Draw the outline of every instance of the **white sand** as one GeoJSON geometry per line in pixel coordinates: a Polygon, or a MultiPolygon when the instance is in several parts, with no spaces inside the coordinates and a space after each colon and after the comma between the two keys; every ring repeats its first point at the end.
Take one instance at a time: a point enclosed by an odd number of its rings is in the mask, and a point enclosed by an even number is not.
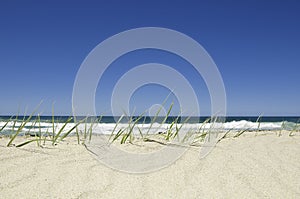
{"type": "MultiPolygon", "coordinates": [[[[34,142],[22,148],[5,147],[8,138],[0,138],[0,198],[300,198],[300,135],[290,137],[286,135],[279,137],[272,133],[255,136],[253,132],[237,138],[231,138],[223,139],[205,159],[198,159],[199,149],[194,147],[189,149],[180,159],[170,166],[159,171],[146,174],[131,174],[115,171],[103,165],[81,145],[77,145],[73,137],[64,142],[54,147],[49,144],[44,148],[38,148],[34,142]]],[[[21,142],[23,138],[18,138],[17,142],[21,142]]]]}

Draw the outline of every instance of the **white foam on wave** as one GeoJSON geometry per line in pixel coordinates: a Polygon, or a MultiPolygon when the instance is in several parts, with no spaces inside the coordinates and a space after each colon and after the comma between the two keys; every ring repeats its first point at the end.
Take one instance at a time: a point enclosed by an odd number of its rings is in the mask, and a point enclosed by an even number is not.
{"type": "MultiPolygon", "coordinates": [[[[274,130],[282,128],[283,122],[262,122],[260,123],[243,120],[236,121],[226,122],[221,124],[205,123],[185,123],[181,129],[181,130],[186,131],[190,130],[197,131],[200,129],[208,129],[215,128],[227,130],[231,129],[234,130],[274,130]]],[[[164,124],[154,123],[152,124],[136,124],[134,129],[137,133],[139,128],[143,133],[152,133],[165,132],[169,127],[170,129],[170,124],[164,124]]],[[[48,131],[52,133],[53,127],[51,122],[42,122],[40,123],[28,122],[21,132],[38,132],[40,131],[44,133],[48,131]],[[33,125],[36,128],[32,128],[33,125]],[[41,126],[41,128],[38,127],[41,126]]],[[[92,132],[98,134],[111,134],[115,127],[116,123],[95,123],[92,127],[92,132]]],[[[78,124],[78,130],[81,134],[90,130],[92,123],[83,124],[78,124]]],[[[18,127],[22,125],[22,122],[17,122],[14,124],[11,120],[3,130],[11,130],[15,124],[15,132],[18,127]]],[[[127,124],[119,123],[115,130],[115,134],[118,130],[131,127],[127,124]]],[[[74,127],[75,123],[68,123],[65,127],[63,132],[67,132],[69,130],[74,127]]],[[[54,125],[56,133],[63,127],[64,123],[56,123],[54,125]]],[[[6,122],[1,121],[0,124],[0,128],[5,125],[6,122]]],[[[178,127],[182,125],[179,123],[178,127]]]]}

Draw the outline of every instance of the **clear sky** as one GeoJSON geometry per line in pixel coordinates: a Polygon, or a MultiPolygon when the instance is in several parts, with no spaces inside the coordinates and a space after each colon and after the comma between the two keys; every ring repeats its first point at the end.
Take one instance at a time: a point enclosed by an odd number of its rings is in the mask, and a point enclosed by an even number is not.
{"type": "MultiPolygon", "coordinates": [[[[0,3],[0,58],[1,80],[0,115],[6,115],[16,113],[19,109],[24,110],[26,106],[31,110],[42,100],[44,100],[41,110],[46,115],[51,115],[51,103],[55,101],[56,114],[71,114],[72,90],[76,74],[82,62],[89,52],[102,41],[115,34],[129,29],[143,27],[162,27],[177,30],[191,37],[197,41],[206,49],[217,65],[223,78],[227,95],[227,115],[300,115],[300,1],[255,0],[245,1],[134,1],[29,1],[3,0],[0,3]]],[[[198,85],[197,97],[201,98],[200,107],[204,114],[209,114],[209,96],[202,80],[194,74],[184,61],[172,54],[151,50],[131,53],[119,59],[114,63],[100,82],[97,90],[96,101],[97,111],[103,113],[109,113],[110,106],[109,99],[113,85],[125,70],[139,64],[154,62],[169,64],[180,70],[192,83],[198,85]],[[118,65],[126,65],[120,71],[118,65]]],[[[149,105],[161,102],[168,93],[167,89],[153,85],[138,90],[133,97],[133,106],[137,106],[141,110],[149,105]]]]}

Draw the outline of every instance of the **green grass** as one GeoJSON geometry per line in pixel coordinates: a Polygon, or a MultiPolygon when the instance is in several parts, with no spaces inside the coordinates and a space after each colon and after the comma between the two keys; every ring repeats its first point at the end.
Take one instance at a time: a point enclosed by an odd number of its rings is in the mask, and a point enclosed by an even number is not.
{"type": "Polygon", "coordinates": [[[41,130],[40,117],[39,113],[37,116],[38,124],[39,129],[38,127],[39,130],[37,135],[35,132],[35,137],[37,137],[37,145],[40,146],[41,146],[42,133],[41,130]]]}
{"type": "MultiPolygon", "coordinates": [[[[170,125],[167,129],[167,134],[166,132],[165,139],[166,141],[170,141],[171,138],[172,140],[176,138],[177,137],[179,141],[180,137],[179,139],[179,133],[183,126],[187,123],[190,118],[191,117],[187,117],[182,123],[178,123],[178,121],[180,117],[180,115],[178,115],[175,119],[170,125]]],[[[183,141],[185,138],[184,136],[183,141]]],[[[183,143],[182,140],[181,142],[183,143]]]]}
{"type": "Polygon", "coordinates": [[[15,132],[15,127],[18,120],[18,116],[19,112],[15,117],[15,119],[13,121],[12,132],[15,132]]]}
{"type": "Polygon", "coordinates": [[[257,133],[261,130],[260,127],[261,123],[261,119],[263,115],[262,114],[260,115],[259,116],[256,121],[256,122],[258,125],[255,135],[257,136],[257,133]]]}
{"type": "MultiPolygon", "coordinates": [[[[41,102],[34,110],[29,117],[25,120],[25,116],[23,119],[23,120],[17,130],[12,136],[7,145],[7,146],[11,146],[16,137],[17,137],[22,130],[25,126],[31,119],[34,114],[35,114],[42,102],[41,102]]],[[[18,120],[16,119],[14,123],[13,130],[14,133],[15,122],[18,120]]],[[[16,116],[16,118],[19,118],[17,116],[16,116]]]]}
{"type": "Polygon", "coordinates": [[[207,130],[203,127],[211,121],[211,118],[207,118],[201,125],[196,132],[192,133],[193,134],[188,136],[193,136],[194,134],[194,138],[191,143],[192,145],[196,145],[195,144],[203,142],[205,138],[208,134],[208,131],[210,130],[207,130]]]}
{"type": "Polygon", "coordinates": [[[102,119],[102,116],[99,117],[101,118],[92,119],[92,123],[91,121],[90,126],[88,131],[89,139],[89,143],[91,141],[93,132],[93,128],[96,123],[100,123],[102,119]]]}
{"type": "MultiPolygon", "coordinates": [[[[133,141],[135,137],[134,133],[134,129],[137,129],[140,136],[142,140],[147,141],[153,141],[155,140],[149,138],[149,133],[153,126],[153,125],[157,118],[162,108],[163,107],[160,107],[151,121],[150,126],[144,134],[141,129],[142,128],[139,128],[138,124],[144,116],[145,112],[140,115],[135,119],[133,119],[133,116],[129,116],[125,113],[122,115],[116,123],[112,132],[109,139],[112,142],[114,142],[120,138],[120,143],[123,144],[129,141],[129,143],[133,143],[133,141]],[[128,119],[128,123],[126,127],[121,128],[115,133],[118,126],[120,122],[125,115],[128,119]]],[[[180,117],[180,115],[176,117],[176,119],[167,127],[166,132],[166,134],[161,134],[161,136],[163,136],[166,141],[170,141],[172,138],[172,140],[178,136],[179,132],[183,126],[190,118],[191,117],[187,117],[183,123],[179,124],[178,121],[180,117]]],[[[172,110],[174,103],[172,103],[169,107],[166,115],[163,119],[158,128],[159,129],[164,124],[165,124],[172,110]]],[[[145,120],[142,122],[142,126],[144,124],[145,120]]],[[[158,135],[158,132],[154,132],[154,134],[157,133],[158,135]]]]}
{"type": "MultiPolygon", "coordinates": [[[[76,126],[75,131],[77,139],[77,144],[80,144],[80,137],[79,133],[78,126],[76,126]]],[[[75,116],[74,119],[74,123],[77,123],[76,118],[75,116]]]]}
{"type": "Polygon", "coordinates": [[[295,132],[300,129],[298,128],[299,126],[298,127],[299,124],[299,120],[298,120],[291,131],[290,130],[289,136],[293,136],[294,135],[294,131],[295,132]]]}
{"type": "Polygon", "coordinates": [[[167,100],[173,91],[170,91],[170,92],[167,96],[162,103],[160,107],[156,113],[154,117],[151,121],[150,125],[146,133],[146,135],[148,135],[150,131],[152,128],[152,127],[156,120],[164,105],[166,104],[167,100]]]}
{"type": "Polygon", "coordinates": [[[58,133],[53,132],[53,134],[52,145],[56,144],[56,143],[62,132],[68,123],[72,121],[72,117],[69,117],[67,120],[59,130],[58,133]]]}
{"type": "Polygon", "coordinates": [[[0,129],[0,134],[12,119],[13,117],[13,116],[12,115],[0,129]]]}
{"type": "Polygon", "coordinates": [[[280,128],[278,136],[280,137],[282,134],[282,130],[284,130],[286,128],[285,123],[285,121],[283,121],[281,125],[281,128],[280,128]]]}
{"type": "MultiPolygon", "coordinates": [[[[124,113],[119,119],[116,123],[109,138],[110,141],[111,139],[111,142],[115,142],[118,138],[121,138],[120,143],[123,144],[129,141],[129,143],[133,143],[134,137],[134,129],[140,120],[143,118],[144,114],[143,112],[141,115],[139,115],[135,120],[133,116],[128,116],[128,114],[124,112],[124,113]],[[117,128],[121,121],[124,117],[127,117],[128,123],[126,127],[120,128],[116,134],[114,134],[117,128]]],[[[142,130],[138,128],[139,132],[143,139],[143,133],[140,131],[142,130]]]]}
{"type": "Polygon", "coordinates": [[[121,144],[124,144],[129,137],[129,142],[132,143],[133,141],[134,135],[133,137],[133,132],[134,128],[139,121],[143,116],[143,114],[141,114],[137,119],[133,121],[131,116],[131,118],[130,118],[128,126],[129,130],[127,134],[126,132],[123,136],[121,140],[121,144]],[[132,126],[131,124],[132,122],[132,126]]]}
{"type": "Polygon", "coordinates": [[[237,132],[239,133],[237,133],[232,137],[236,138],[240,136],[251,129],[248,128],[246,129],[244,129],[237,132]]]}
{"type": "MultiPolygon", "coordinates": [[[[176,117],[173,120],[170,124],[166,124],[167,120],[170,116],[175,103],[171,103],[168,108],[165,116],[159,124],[157,131],[153,131],[153,125],[157,120],[159,114],[163,107],[163,106],[160,107],[152,119],[148,128],[139,128],[146,123],[145,121],[144,113],[136,117],[129,116],[125,113],[117,120],[108,140],[111,143],[118,141],[121,144],[130,143],[134,143],[136,139],[140,139],[146,142],[155,142],[166,145],[173,143],[178,143],[184,145],[200,145],[207,139],[211,132],[214,132],[214,122],[216,121],[211,118],[206,119],[197,129],[189,129],[182,139],[180,132],[185,124],[189,121],[190,117],[187,117],[184,121],[178,122],[181,118],[180,114],[176,117]],[[127,117],[128,123],[120,127],[120,123],[124,117],[127,117]],[[157,132],[161,130],[162,125],[166,125],[164,133],[157,132]],[[209,123],[210,127],[206,128],[209,123]],[[149,133],[151,130],[151,136],[149,133]]],[[[9,135],[9,141],[6,146],[11,146],[22,147],[31,143],[36,143],[38,147],[42,147],[47,142],[51,143],[54,146],[61,142],[72,133],[75,133],[77,139],[77,143],[80,144],[80,140],[83,140],[82,145],[86,142],[90,142],[92,138],[94,127],[101,122],[102,116],[98,118],[87,117],[79,121],[72,117],[68,117],[67,120],[62,123],[55,121],[54,104],[52,104],[52,110],[51,125],[45,133],[42,130],[40,113],[37,112],[40,103],[29,116],[25,116],[21,118],[18,114],[9,118],[0,128],[0,134],[6,128],[11,121],[13,126],[9,126],[13,134],[9,135]],[[27,140],[19,144],[15,144],[16,137],[22,134],[24,127],[31,121],[31,128],[23,135],[31,135],[27,140]],[[78,128],[82,123],[83,131],[78,128]],[[32,118],[36,115],[35,119],[32,118]]],[[[299,131],[299,121],[289,131],[289,136],[294,136],[297,131],[299,131]]],[[[232,137],[236,139],[251,129],[243,129],[236,132],[232,137]]],[[[255,131],[255,136],[260,130],[262,114],[256,119],[257,127],[257,131],[255,131]]],[[[224,131],[220,129],[223,133],[219,141],[227,137],[234,128],[224,131]]],[[[280,137],[283,131],[286,127],[285,121],[282,124],[279,134],[280,137]]],[[[166,98],[163,103],[165,106],[166,98]]]]}
{"type": "Polygon", "coordinates": [[[219,142],[223,139],[227,138],[227,135],[235,128],[230,128],[232,129],[227,130],[223,135],[218,141],[219,142]]]}
{"type": "Polygon", "coordinates": [[[109,138],[110,141],[112,137],[114,137],[112,141],[113,142],[119,138],[120,136],[121,134],[122,136],[123,130],[124,129],[120,129],[115,136],[114,134],[117,128],[124,116],[123,114],[116,123],[109,138]]]}

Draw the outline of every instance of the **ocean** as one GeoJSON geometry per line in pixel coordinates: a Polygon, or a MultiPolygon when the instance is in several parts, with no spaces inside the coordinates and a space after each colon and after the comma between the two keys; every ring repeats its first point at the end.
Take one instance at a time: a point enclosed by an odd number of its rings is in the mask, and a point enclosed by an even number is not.
{"type": "MultiPolygon", "coordinates": [[[[300,116],[265,116],[261,117],[247,116],[230,116],[225,118],[221,125],[223,130],[298,130],[300,127],[298,124],[300,121],[300,116]]],[[[213,124],[209,122],[205,122],[209,117],[189,117],[191,118],[184,117],[178,118],[174,116],[170,116],[166,118],[162,117],[157,117],[153,123],[153,117],[145,117],[139,118],[137,116],[130,119],[132,123],[136,121],[136,125],[140,130],[145,131],[150,128],[152,133],[165,131],[171,123],[177,119],[177,124],[184,123],[182,130],[205,128],[211,128],[213,124]]],[[[40,132],[43,133],[53,131],[53,125],[56,129],[60,129],[65,123],[68,120],[69,116],[54,116],[54,126],[52,123],[52,116],[40,116],[40,118],[34,116],[24,126],[20,135],[28,133],[29,134],[40,132]]],[[[86,130],[89,126],[93,125],[93,133],[104,134],[111,134],[116,124],[120,117],[104,116],[102,117],[97,117],[98,121],[95,123],[95,118],[88,118],[85,120],[86,117],[76,117],[76,121],[84,120],[84,122],[77,127],[82,132],[86,130]]],[[[18,116],[18,118],[10,116],[0,116],[0,135],[8,135],[14,133],[23,123],[29,116],[18,116]]],[[[118,128],[127,128],[130,118],[126,117],[123,117],[118,124],[118,128]]],[[[71,129],[75,124],[74,118],[65,126],[64,130],[71,129]]]]}

